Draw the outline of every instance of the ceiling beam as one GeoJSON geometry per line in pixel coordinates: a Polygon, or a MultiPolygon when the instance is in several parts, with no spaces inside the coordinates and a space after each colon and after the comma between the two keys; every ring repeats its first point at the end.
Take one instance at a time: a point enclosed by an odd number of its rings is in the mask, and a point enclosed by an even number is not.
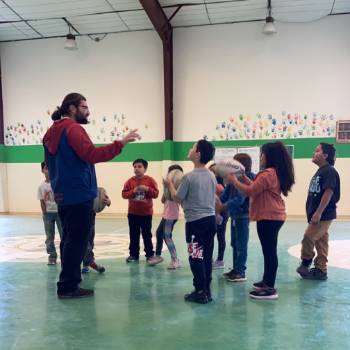
{"type": "Polygon", "coordinates": [[[165,140],[173,140],[173,32],[172,27],[161,6],[157,0],[139,0],[140,2],[161,39],[163,44],[163,58],[164,80],[164,102],[165,124],[165,140]]]}

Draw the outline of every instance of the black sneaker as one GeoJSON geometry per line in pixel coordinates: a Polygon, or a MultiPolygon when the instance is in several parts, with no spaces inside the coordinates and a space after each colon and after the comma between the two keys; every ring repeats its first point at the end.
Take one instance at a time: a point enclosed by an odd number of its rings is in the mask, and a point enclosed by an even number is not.
{"type": "Polygon", "coordinates": [[[231,270],[225,273],[223,273],[224,278],[228,278],[227,277],[236,273],[234,269],[231,270]]]}
{"type": "Polygon", "coordinates": [[[252,291],[249,293],[251,298],[259,300],[274,300],[278,299],[277,289],[268,287],[263,289],[252,291]]]}
{"type": "Polygon", "coordinates": [[[57,294],[58,298],[61,299],[81,298],[89,297],[94,295],[94,290],[81,288],[77,288],[75,291],[62,294],[57,294]]]}
{"type": "Polygon", "coordinates": [[[184,299],[185,301],[190,302],[202,304],[206,304],[209,302],[207,294],[206,295],[205,291],[194,291],[188,294],[185,294],[184,299]]]}
{"type": "Polygon", "coordinates": [[[264,289],[268,287],[264,281],[261,281],[253,283],[253,289],[257,290],[264,289]]]}
{"type": "Polygon", "coordinates": [[[305,278],[303,279],[314,280],[327,280],[328,276],[327,277],[327,272],[324,272],[317,268],[313,268],[311,269],[310,269],[308,274],[301,277],[305,278]]]}
{"type": "Polygon", "coordinates": [[[309,272],[309,267],[305,265],[302,262],[299,267],[296,270],[296,272],[300,274],[300,276],[304,278],[304,277],[308,275],[310,271],[309,272]]]}
{"type": "Polygon", "coordinates": [[[126,260],[127,263],[138,263],[139,261],[139,259],[135,257],[130,255],[126,260]]]}
{"type": "Polygon", "coordinates": [[[226,278],[227,281],[232,282],[243,282],[247,280],[248,279],[244,276],[246,275],[242,275],[238,273],[231,273],[233,274],[229,274],[226,278]]]}

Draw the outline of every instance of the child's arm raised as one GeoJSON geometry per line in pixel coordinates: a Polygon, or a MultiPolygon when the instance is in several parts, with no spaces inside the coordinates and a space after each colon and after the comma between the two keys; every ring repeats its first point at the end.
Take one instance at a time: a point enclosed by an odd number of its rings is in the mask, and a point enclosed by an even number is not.
{"type": "Polygon", "coordinates": [[[188,194],[190,184],[189,179],[186,174],[185,174],[182,179],[180,184],[178,188],[176,189],[173,183],[170,179],[166,178],[167,179],[163,179],[163,182],[164,186],[168,187],[169,190],[171,194],[173,201],[178,202],[176,203],[181,203],[184,201],[188,194]]]}
{"type": "Polygon", "coordinates": [[[269,169],[266,170],[260,173],[259,174],[254,181],[253,181],[248,185],[241,182],[240,182],[234,174],[231,174],[227,176],[227,181],[232,184],[241,192],[247,196],[255,196],[258,194],[271,187],[271,182],[273,182],[274,178],[269,167],[269,169]]]}

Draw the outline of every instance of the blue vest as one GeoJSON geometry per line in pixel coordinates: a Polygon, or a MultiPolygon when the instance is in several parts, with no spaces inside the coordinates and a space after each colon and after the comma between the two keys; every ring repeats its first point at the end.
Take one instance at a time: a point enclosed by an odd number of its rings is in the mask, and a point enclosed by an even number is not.
{"type": "Polygon", "coordinates": [[[45,153],[45,160],[49,170],[49,174],[52,188],[55,196],[55,200],[58,205],[70,205],[82,203],[96,198],[97,194],[97,185],[95,169],[94,165],[84,161],[77,155],[68,142],[66,131],[63,131],[56,154],[51,155],[44,145],[45,153]]]}

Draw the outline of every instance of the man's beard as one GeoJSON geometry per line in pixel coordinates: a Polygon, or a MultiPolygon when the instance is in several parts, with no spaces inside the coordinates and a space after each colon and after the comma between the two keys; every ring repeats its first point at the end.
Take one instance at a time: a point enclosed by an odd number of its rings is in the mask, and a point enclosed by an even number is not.
{"type": "Polygon", "coordinates": [[[80,124],[88,124],[89,122],[86,116],[85,118],[81,113],[78,112],[75,117],[76,122],[80,124]]]}

